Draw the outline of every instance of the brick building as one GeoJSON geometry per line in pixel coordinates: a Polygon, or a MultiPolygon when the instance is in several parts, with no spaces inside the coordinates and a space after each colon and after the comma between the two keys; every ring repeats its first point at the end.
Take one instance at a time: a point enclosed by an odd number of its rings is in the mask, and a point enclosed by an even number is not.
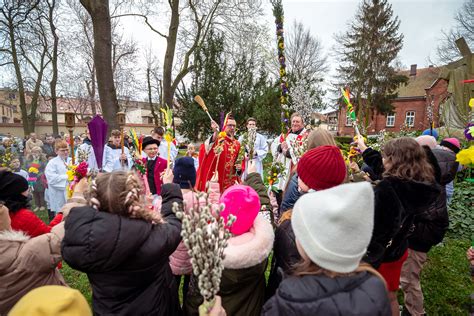
{"type": "MultiPolygon", "coordinates": [[[[376,113],[372,113],[367,132],[370,136],[384,129],[388,132],[399,132],[404,125],[413,130],[423,130],[429,128],[429,123],[427,115],[428,106],[432,103],[434,123],[435,127],[438,127],[440,122],[440,106],[446,99],[448,95],[447,88],[447,81],[439,78],[440,68],[430,66],[427,68],[417,69],[417,65],[412,65],[410,70],[400,72],[409,77],[408,84],[399,88],[398,97],[392,101],[394,108],[393,113],[387,115],[376,113]]],[[[354,135],[354,130],[347,116],[345,107],[341,107],[338,114],[337,127],[337,134],[343,136],[350,136],[354,135]]]]}

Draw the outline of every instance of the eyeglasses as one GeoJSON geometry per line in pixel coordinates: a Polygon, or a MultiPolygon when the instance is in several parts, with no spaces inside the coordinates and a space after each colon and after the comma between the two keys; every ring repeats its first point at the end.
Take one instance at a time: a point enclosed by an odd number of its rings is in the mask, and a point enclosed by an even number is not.
{"type": "Polygon", "coordinates": [[[146,148],[145,151],[157,151],[158,149],[158,147],[152,147],[150,148],[146,148]]]}

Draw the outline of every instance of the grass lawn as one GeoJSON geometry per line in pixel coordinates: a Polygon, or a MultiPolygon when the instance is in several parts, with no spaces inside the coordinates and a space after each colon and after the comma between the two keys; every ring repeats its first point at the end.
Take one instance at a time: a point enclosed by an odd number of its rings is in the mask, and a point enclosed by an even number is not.
{"type": "Polygon", "coordinates": [[[428,262],[422,272],[422,286],[425,299],[425,308],[428,315],[467,315],[470,302],[469,296],[474,292],[474,287],[470,275],[469,268],[469,264],[466,257],[466,252],[470,244],[469,240],[446,239],[443,243],[433,248],[429,253],[429,257],[428,262]]]}

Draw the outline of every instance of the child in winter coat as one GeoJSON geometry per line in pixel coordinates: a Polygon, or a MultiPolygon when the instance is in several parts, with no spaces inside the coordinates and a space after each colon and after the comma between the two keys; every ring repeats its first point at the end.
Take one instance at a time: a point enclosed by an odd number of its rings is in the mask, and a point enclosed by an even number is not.
{"type": "Polygon", "coordinates": [[[63,259],[73,268],[87,273],[93,292],[93,309],[95,315],[177,315],[179,311],[179,303],[176,283],[170,268],[168,258],[176,249],[180,241],[181,223],[172,211],[173,202],[182,203],[182,194],[178,185],[171,183],[174,175],[169,170],[163,177],[161,214],[155,211],[144,202],[144,186],[135,172],[115,171],[100,175],[93,181],[88,196],[89,206],[74,208],[65,224],[65,235],[62,245],[63,259]]]}
{"type": "MultiPolygon", "coordinates": [[[[274,237],[272,226],[260,213],[260,203],[258,194],[250,187],[242,185],[235,185],[225,190],[219,201],[224,204],[225,208],[221,215],[226,219],[229,214],[236,216],[236,220],[230,229],[232,236],[228,241],[228,245],[224,251],[224,269],[221,280],[219,294],[222,298],[222,305],[228,315],[247,316],[259,315],[264,302],[265,280],[265,272],[267,264],[267,259],[272,249],[274,237]]],[[[199,293],[196,276],[192,276],[185,305],[185,315],[198,315],[198,307],[202,304],[203,300],[199,293]]]]}
{"type": "Polygon", "coordinates": [[[22,169],[21,168],[21,163],[19,158],[13,158],[11,162],[11,167],[14,173],[23,177],[23,178],[28,179],[28,172],[22,169]]]}
{"type": "MultiPolygon", "coordinates": [[[[344,182],[347,174],[345,162],[339,149],[335,146],[320,146],[310,150],[303,155],[297,165],[299,191],[303,193],[316,190],[317,191],[324,190],[338,185],[344,182]]],[[[275,232],[275,238],[273,258],[274,266],[272,267],[266,293],[267,298],[272,297],[282,279],[281,272],[286,273],[291,272],[293,265],[299,262],[301,258],[296,247],[295,238],[291,223],[292,211],[287,211],[282,216],[280,223],[275,232]]]]}
{"type": "MultiPolygon", "coordinates": [[[[52,228],[51,232],[32,238],[21,231],[12,229],[10,218],[8,214],[8,208],[1,204],[0,212],[0,315],[6,315],[11,308],[15,305],[18,300],[32,289],[46,285],[59,285],[66,286],[66,283],[56,267],[61,259],[60,245],[64,234],[64,224],[61,223],[52,228]]],[[[66,217],[70,208],[80,204],[68,204],[62,209],[66,217]]]]}
{"type": "Polygon", "coordinates": [[[366,146],[362,138],[358,139],[358,147],[362,152],[364,162],[371,167],[381,179],[374,188],[375,198],[374,229],[365,260],[377,269],[383,276],[387,282],[393,315],[399,315],[399,307],[397,299],[397,293],[400,282],[401,268],[408,255],[408,237],[413,227],[414,219],[428,209],[436,199],[440,192],[435,182],[434,171],[423,148],[413,138],[404,137],[388,141],[383,147],[382,154],[366,146]]]}
{"type": "Polygon", "coordinates": [[[305,194],[297,201],[294,207],[291,224],[295,235],[297,248],[302,258],[301,262],[292,270],[292,275],[283,279],[275,295],[264,305],[262,315],[367,315],[390,315],[390,307],[383,279],[374,269],[360,262],[370,241],[374,222],[374,195],[370,184],[362,182],[340,185],[329,189],[305,194]]]}
{"type": "Polygon", "coordinates": [[[4,202],[6,207],[9,209],[9,213],[11,220],[11,226],[13,230],[23,232],[30,237],[34,237],[51,232],[52,228],[56,225],[61,222],[63,215],[61,212],[47,225],[33,212],[29,209],[30,207],[28,193],[28,181],[21,176],[7,171],[0,171],[0,200],[4,202]]]}
{"type": "Polygon", "coordinates": [[[434,246],[442,241],[449,225],[446,192],[445,186],[454,180],[458,165],[455,153],[450,150],[444,150],[440,148],[436,148],[436,144],[429,146],[420,141],[420,137],[430,137],[434,140],[432,136],[421,136],[416,139],[419,144],[423,145],[429,161],[435,171],[435,179],[441,192],[429,207],[419,214],[414,217],[413,226],[413,230],[408,239],[409,243],[408,256],[402,267],[401,273],[400,284],[404,294],[404,308],[403,315],[421,315],[425,314],[423,300],[423,293],[421,288],[420,277],[421,271],[427,259],[427,252],[434,246]]]}
{"type": "MultiPolygon", "coordinates": [[[[181,157],[175,161],[175,165],[173,171],[174,177],[173,182],[180,186],[183,197],[184,210],[188,213],[191,208],[196,208],[200,205],[204,205],[204,201],[198,201],[195,192],[191,189],[194,187],[196,179],[196,170],[194,167],[194,162],[192,157],[181,157]]],[[[182,241],[181,241],[176,250],[170,257],[170,266],[179,288],[182,279],[184,279],[183,288],[183,300],[185,300],[189,285],[190,277],[192,273],[192,267],[188,250],[182,241]]],[[[213,201],[217,203],[219,201],[213,201]]]]}

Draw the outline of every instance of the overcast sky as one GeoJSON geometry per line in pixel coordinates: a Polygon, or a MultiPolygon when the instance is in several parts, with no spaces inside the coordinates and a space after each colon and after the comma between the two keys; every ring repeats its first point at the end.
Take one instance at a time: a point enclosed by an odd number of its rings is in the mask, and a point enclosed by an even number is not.
{"type": "MultiPolygon", "coordinates": [[[[399,31],[404,34],[404,44],[399,56],[403,65],[408,67],[412,64],[416,64],[420,67],[429,66],[428,56],[434,57],[438,39],[441,37],[440,31],[450,29],[454,22],[454,16],[462,5],[463,0],[391,0],[392,9],[401,22],[399,31]]],[[[326,52],[330,52],[334,43],[333,34],[344,32],[356,13],[359,5],[363,1],[353,0],[283,0],[285,20],[287,26],[292,24],[293,20],[298,20],[311,29],[311,32],[321,40],[326,52]]]]}

